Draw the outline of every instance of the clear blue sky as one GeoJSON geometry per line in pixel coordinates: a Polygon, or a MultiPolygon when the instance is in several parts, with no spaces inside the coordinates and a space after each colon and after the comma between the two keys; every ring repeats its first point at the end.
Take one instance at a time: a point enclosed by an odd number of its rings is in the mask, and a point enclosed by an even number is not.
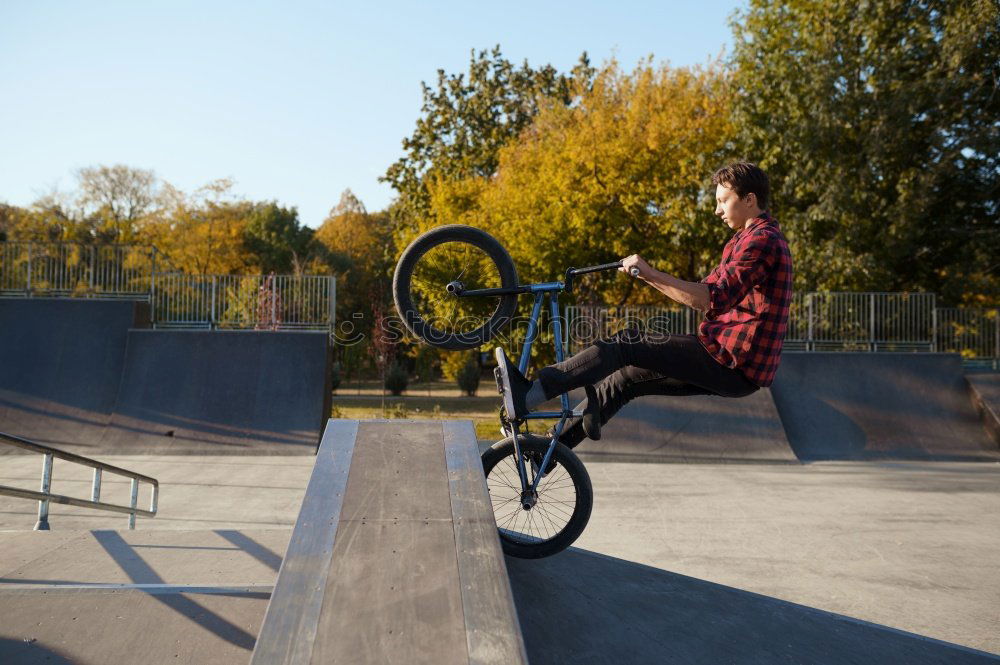
{"type": "Polygon", "coordinates": [[[585,49],[597,65],[614,55],[627,70],[648,54],[677,66],[703,63],[731,47],[728,17],[742,3],[738,0],[669,1],[475,2],[193,2],[183,1],[2,2],[0,10],[0,201],[25,206],[54,187],[71,190],[77,168],[118,163],[149,169],[187,193],[216,178],[233,178],[237,195],[298,207],[303,223],[316,227],[348,187],[372,210],[384,208],[394,192],[376,179],[402,154],[401,141],[412,132],[421,104],[420,81],[434,82],[439,67],[450,73],[466,70],[471,49],[487,49],[499,43],[507,59],[569,70],[585,49]]]}

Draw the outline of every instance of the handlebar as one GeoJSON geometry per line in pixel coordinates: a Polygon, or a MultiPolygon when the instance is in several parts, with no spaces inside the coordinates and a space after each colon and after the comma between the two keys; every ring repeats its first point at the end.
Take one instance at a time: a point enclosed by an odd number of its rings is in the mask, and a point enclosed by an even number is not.
{"type": "MultiPolygon", "coordinates": [[[[575,277],[581,275],[597,272],[623,268],[623,261],[616,262],[581,268],[571,268],[567,269],[564,281],[564,290],[569,293],[572,289],[572,284],[575,277]]],[[[633,277],[637,277],[640,272],[638,268],[634,267],[629,271],[633,277]]]]}

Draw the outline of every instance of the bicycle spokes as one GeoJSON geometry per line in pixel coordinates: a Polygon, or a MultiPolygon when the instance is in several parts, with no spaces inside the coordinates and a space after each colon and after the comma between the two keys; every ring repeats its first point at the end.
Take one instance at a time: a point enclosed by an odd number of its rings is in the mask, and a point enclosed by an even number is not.
{"type": "Polygon", "coordinates": [[[427,251],[415,265],[412,273],[410,291],[413,304],[422,318],[432,322],[436,329],[446,334],[467,333],[477,329],[496,312],[499,302],[499,297],[461,297],[447,291],[448,284],[458,283],[466,290],[493,288],[500,288],[502,284],[500,272],[491,257],[481,249],[467,243],[452,243],[446,242],[427,251]]]}
{"type": "Polygon", "coordinates": [[[513,454],[503,459],[488,477],[487,481],[497,525],[503,534],[512,540],[528,544],[550,540],[564,530],[573,514],[576,503],[576,489],[573,481],[563,466],[558,466],[539,480],[537,489],[532,496],[525,497],[513,454]],[[527,499],[531,505],[529,509],[524,508],[527,499]]]}

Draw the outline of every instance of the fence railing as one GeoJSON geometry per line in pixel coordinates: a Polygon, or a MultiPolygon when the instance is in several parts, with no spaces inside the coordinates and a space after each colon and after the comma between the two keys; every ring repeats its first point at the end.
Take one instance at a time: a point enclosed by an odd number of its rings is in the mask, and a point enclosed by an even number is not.
{"type": "MultiPolygon", "coordinates": [[[[785,341],[785,349],[812,351],[944,351],[960,353],[967,364],[989,366],[1000,369],[1000,308],[938,308],[934,293],[880,293],[808,292],[794,294],[785,341]]],[[[565,342],[573,354],[596,340],[626,328],[638,326],[652,332],[683,334],[695,334],[702,314],[688,308],[648,306],[637,307],[569,306],[566,310],[565,342]]]]}
{"type": "Polygon", "coordinates": [[[67,296],[102,298],[140,299],[150,301],[153,327],[198,328],[247,328],[277,330],[312,329],[333,330],[336,301],[336,279],[331,276],[270,275],[264,276],[188,275],[175,272],[165,255],[153,246],[54,244],[3,242],[0,246],[0,297],[67,296]]]}
{"type": "Polygon", "coordinates": [[[20,448],[43,455],[43,466],[39,492],[0,485],[0,495],[39,501],[38,517],[34,530],[49,530],[49,511],[50,503],[78,506],[101,511],[128,514],[128,529],[134,529],[136,515],[155,517],[157,510],[159,487],[157,479],[78,455],[69,453],[8,434],[0,433],[0,444],[20,448]],[[90,500],[51,493],[54,458],[93,468],[93,475],[90,500]],[[102,477],[104,471],[129,478],[131,482],[130,501],[128,506],[101,502],[102,477]],[[150,507],[148,511],[137,508],[139,481],[151,484],[150,507]]]}
{"type": "Polygon", "coordinates": [[[180,327],[280,329],[333,329],[336,301],[335,278],[322,276],[257,276],[158,274],[152,297],[151,308],[155,327],[180,327]]]}
{"type": "Polygon", "coordinates": [[[165,260],[155,247],[134,245],[86,245],[66,243],[41,244],[37,243],[3,242],[0,246],[0,295],[23,295],[86,296],[130,298],[150,293],[153,276],[165,260]]]}
{"type": "Polygon", "coordinates": [[[1000,369],[1000,307],[995,308],[940,308],[936,310],[937,321],[936,350],[960,353],[967,364],[989,367],[993,369],[1000,369]]]}

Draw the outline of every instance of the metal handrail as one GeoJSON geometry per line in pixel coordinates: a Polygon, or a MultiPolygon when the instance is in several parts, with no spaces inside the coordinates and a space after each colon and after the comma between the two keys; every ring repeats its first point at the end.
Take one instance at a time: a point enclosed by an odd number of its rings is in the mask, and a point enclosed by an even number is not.
{"type": "Polygon", "coordinates": [[[0,495],[4,495],[35,500],[39,500],[39,510],[35,530],[49,530],[49,506],[51,502],[125,514],[129,515],[128,529],[135,529],[135,516],[155,517],[157,510],[159,482],[154,478],[78,455],[53,448],[12,435],[0,432],[0,444],[7,445],[39,453],[44,455],[40,492],[0,485],[0,495]],[[50,493],[54,458],[94,468],[91,496],[91,500],[50,493]],[[131,478],[131,497],[129,506],[100,502],[100,496],[103,471],[131,478]],[[148,482],[151,486],[150,510],[144,510],[137,508],[139,481],[148,482]]]}

